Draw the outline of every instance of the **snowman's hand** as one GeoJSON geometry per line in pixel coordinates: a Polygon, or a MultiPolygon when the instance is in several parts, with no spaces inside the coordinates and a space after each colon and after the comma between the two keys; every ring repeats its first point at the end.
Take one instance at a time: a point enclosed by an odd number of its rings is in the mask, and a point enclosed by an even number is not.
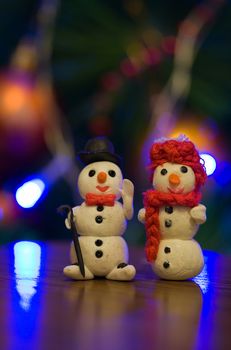
{"type": "Polygon", "coordinates": [[[128,179],[124,179],[123,182],[121,194],[123,199],[126,197],[132,198],[133,201],[134,191],[134,187],[133,183],[129,180],[128,179]]]}
{"type": "Polygon", "coordinates": [[[128,179],[124,179],[123,182],[121,194],[123,202],[123,207],[125,216],[127,219],[131,219],[133,215],[133,201],[134,191],[134,187],[133,183],[129,180],[128,179]]]}
{"type": "Polygon", "coordinates": [[[70,222],[68,218],[65,219],[65,224],[66,228],[70,230],[71,228],[70,222]]]}
{"type": "MultiPolygon", "coordinates": [[[[67,218],[65,220],[65,224],[66,228],[70,230],[71,228],[71,214],[69,211],[67,218]]],[[[76,225],[76,223],[77,214],[79,207],[80,206],[75,206],[77,207],[72,208],[73,214],[73,220],[76,225]]]]}
{"type": "Polygon", "coordinates": [[[68,216],[65,220],[65,224],[66,228],[70,230],[71,228],[70,216],[71,216],[70,212],[69,211],[68,216]]]}
{"type": "Polygon", "coordinates": [[[206,222],[206,207],[204,205],[200,204],[199,205],[192,208],[190,212],[190,214],[194,221],[198,224],[202,224],[206,222]]]}
{"type": "Polygon", "coordinates": [[[138,215],[138,219],[143,225],[145,222],[145,208],[143,208],[139,210],[138,215]]]}

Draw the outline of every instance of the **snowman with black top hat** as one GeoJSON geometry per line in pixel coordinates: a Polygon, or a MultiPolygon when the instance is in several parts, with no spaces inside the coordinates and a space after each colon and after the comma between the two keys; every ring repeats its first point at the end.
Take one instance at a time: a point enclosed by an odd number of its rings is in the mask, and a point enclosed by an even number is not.
{"type": "MultiPolygon", "coordinates": [[[[127,220],[131,219],[133,215],[133,201],[134,187],[131,181],[124,179],[120,167],[121,158],[114,151],[112,143],[106,137],[99,137],[88,140],[84,150],[77,155],[84,166],[78,177],[78,185],[79,193],[84,200],[81,205],[73,208],[73,216],[75,228],[79,236],[79,242],[84,268],[84,274],[82,274],[75,247],[72,241],[70,252],[71,265],[64,267],[64,274],[69,277],[76,280],[88,280],[98,276],[113,280],[129,281],[134,278],[136,271],[134,266],[128,264],[129,257],[127,244],[123,238],[121,237],[125,231],[127,226],[127,220]],[[122,196],[122,203],[118,201],[122,196]]],[[[65,221],[66,227],[71,229],[70,215],[65,221]]]]}

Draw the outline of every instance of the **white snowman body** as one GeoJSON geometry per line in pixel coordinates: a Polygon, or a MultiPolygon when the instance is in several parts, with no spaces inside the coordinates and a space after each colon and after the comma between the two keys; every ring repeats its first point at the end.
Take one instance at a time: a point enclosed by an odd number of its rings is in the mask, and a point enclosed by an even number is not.
{"type": "Polygon", "coordinates": [[[193,239],[189,240],[175,239],[161,239],[156,260],[152,264],[153,271],[160,277],[164,279],[177,280],[183,280],[187,279],[192,278],[200,273],[204,265],[204,261],[202,252],[199,244],[193,239]]]}
{"type": "MultiPolygon", "coordinates": [[[[84,261],[84,263],[94,276],[106,276],[116,267],[120,264],[124,263],[128,264],[128,257],[129,259],[128,249],[127,245],[125,241],[122,237],[110,236],[105,237],[99,236],[89,236],[85,237],[81,236],[79,239],[82,253],[84,261]]],[[[76,262],[76,255],[73,243],[72,242],[71,251],[71,262],[74,263],[76,262]]]]}
{"type": "MultiPolygon", "coordinates": [[[[178,205],[174,206],[163,206],[159,208],[160,242],[156,259],[152,262],[152,267],[155,273],[160,277],[164,279],[175,280],[183,280],[191,278],[200,273],[204,265],[204,260],[202,251],[199,244],[193,238],[197,232],[200,224],[206,222],[206,209],[204,205],[200,204],[193,208],[178,205]]],[[[178,193],[185,194],[194,190],[195,186],[195,175],[191,167],[180,164],[166,162],[162,165],[158,166],[155,170],[153,178],[153,185],[156,190],[168,193],[178,193]]],[[[139,220],[144,223],[145,221],[145,209],[141,209],[138,216],[139,220]]]]}
{"type": "Polygon", "coordinates": [[[77,232],[82,236],[121,236],[125,231],[127,226],[127,222],[124,213],[123,206],[119,201],[115,201],[114,206],[89,206],[84,202],[79,206],[73,209],[76,220],[76,224],[77,232]]]}
{"type": "MultiPolygon", "coordinates": [[[[136,272],[134,266],[128,264],[128,248],[125,240],[121,237],[125,231],[127,226],[127,219],[131,219],[133,215],[133,196],[134,188],[132,183],[128,179],[123,180],[122,174],[120,169],[115,163],[107,161],[97,161],[86,166],[79,175],[78,182],[79,193],[85,201],[79,206],[73,208],[75,225],[78,233],[80,235],[79,240],[83,258],[86,276],[84,278],[80,272],[77,258],[73,243],[72,242],[70,255],[72,264],[64,268],[65,275],[74,279],[91,279],[95,276],[103,276],[109,279],[120,280],[132,280],[136,272]],[[113,205],[107,205],[97,204],[89,205],[85,200],[88,193],[95,195],[115,195],[115,201],[113,205]],[[123,204],[118,201],[122,195],[123,204]]],[[[66,219],[66,226],[70,229],[70,224],[68,219],[66,219]]]]}
{"type": "Polygon", "coordinates": [[[164,206],[159,209],[159,219],[160,227],[161,239],[175,239],[173,238],[179,239],[179,238],[183,240],[192,239],[195,235],[199,227],[199,226],[192,217],[190,213],[191,208],[187,207],[177,206],[164,206]]]}

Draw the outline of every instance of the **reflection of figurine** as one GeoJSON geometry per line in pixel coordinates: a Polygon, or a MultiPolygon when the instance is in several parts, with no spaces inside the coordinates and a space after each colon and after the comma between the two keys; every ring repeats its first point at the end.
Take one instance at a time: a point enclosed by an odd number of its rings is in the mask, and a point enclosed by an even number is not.
{"type": "MultiPolygon", "coordinates": [[[[120,317],[125,317],[127,312],[128,313],[136,308],[140,308],[143,302],[142,298],[138,298],[139,295],[134,284],[132,283],[118,283],[115,281],[97,279],[86,283],[80,280],[77,286],[75,283],[70,283],[65,290],[65,295],[69,301],[73,310],[78,310],[78,315],[81,316],[81,324],[85,327],[91,325],[95,329],[99,316],[102,323],[104,319],[106,324],[105,324],[103,328],[108,324],[108,318],[120,319],[120,317]]],[[[91,335],[90,328],[88,330],[91,335]]],[[[85,333],[83,329],[83,334],[85,333]]]]}
{"type": "Polygon", "coordinates": [[[144,195],[144,208],[139,211],[138,218],[145,225],[147,237],[146,250],[147,260],[152,263],[153,270],[160,278],[179,280],[195,277],[202,270],[204,263],[202,251],[198,243],[192,239],[198,230],[199,224],[206,222],[206,208],[199,203],[201,196],[199,191],[206,179],[206,174],[203,166],[200,161],[200,157],[192,142],[183,136],[178,138],[170,140],[162,139],[153,144],[150,151],[150,168],[152,172],[152,182],[155,189],[146,191],[144,195]]]}
{"type": "Polygon", "coordinates": [[[158,324],[164,324],[163,334],[160,329],[160,336],[156,338],[156,348],[171,349],[197,349],[197,342],[198,332],[200,325],[201,312],[203,303],[203,297],[199,286],[192,281],[179,282],[157,281],[154,287],[153,296],[156,303],[155,316],[158,324]]]}
{"type": "MultiPolygon", "coordinates": [[[[78,187],[80,194],[84,201],[80,206],[73,208],[74,220],[75,226],[79,235],[79,243],[81,248],[84,265],[85,277],[81,271],[73,242],[71,246],[71,265],[64,267],[64,274],[69,277],[77,280],[82,279],[91,279],[95,276],[103,276],[108,279],[117,280],[132,280],[136,272],[134,266],[128,264],[128,249],[125,240],[121,237],[125,231],[127,226],[126,219],[131,219],[133,215],[133,196],[134,188],[132,182],[123,178],[119,167],[120,161],[120,157],[114,153],[114,148],[110,141],[102,137],[89,140],[84,151],[79,153],[79,157],[85,166],[79,174],[78,183],[78,187]],[[118,201],[122,196],[123,204],[118,201]]],[[[67,228],[71,228],[70,216],[65,222],[67,228]]]]}
{"type": "Polygon", "coordinates": [[[134,283],[120,282],[98,279],[88,281],[78,281],[78,283],[67,283],[63,293],[65,304],[65,312],[68,316],[66,321],[65,338],[64,344],[69,349],[93,349],[97,348],[103,350],[108,349],[112,350],[123,349],[128,349],[128,339],[134,327],[133,321],[129,318],[135,319],[136,324],[137,322],[136,316],[145,305],[142,295],[134,283]]]}

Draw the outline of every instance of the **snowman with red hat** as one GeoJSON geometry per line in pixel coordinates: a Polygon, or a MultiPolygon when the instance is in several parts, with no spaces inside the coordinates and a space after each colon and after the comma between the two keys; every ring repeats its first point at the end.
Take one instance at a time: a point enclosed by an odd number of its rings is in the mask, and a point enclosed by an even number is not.
{"type": "Polygon", "coordinates": [[[206,207],[199,203],[201,198],[200,187],[205,183],[206,177],[206,173],[197,150],[192,142],[184,136],[180,136],[176,139],[160,139],[153,144],[150,150],[150,161],[151,178],[154,189],[147,190],[144,194],[144,208],[139,211],[138,218],[145,226],[147,239],[145,248],[147,260],[151,262],[154,272],[160,277],[164,279],[175,280],[182,280],[194,277],[201,272],[204,265],[203,255],[200,246],[193,238],[197,232],[200,224],[203,224],[206,220],[206,207]]]}
{"type": "MultiPolygon", "coordinates": [[[[80,152],[78,155],[84,166],[78,177],[78,186],[79,192],[84,201],[81,205],[73,208],[73,217],[75,229],[80,237],[78,238],[81,258],[77,257],[78,253],[73,242],[72,242],[70,251],[71,265],[64,267],[64,274],[73,279],[80,280],[84,280],[92,279],[96,276],[102,276],[112,280],[120,280],[125,281],[133,279],[136,273],[134,266],[128,264],[128,248],[125,240],[121,237],[125,231],[127,226],[127,220],[131,219],[133,215],[133,199],[134,187],[131,181],[124,179],[120,167],[121,158],[114,151],[112,143],[106,137],[99,137],[89,140],[83,152],[80,152]],[[122,196],[123,203],[118,202],[122,196]],[[83,265],[81,270],[80,262],[83,265]]],[[[71,229],[70,215],[65,222],[67,228],[71,229]]]]}

